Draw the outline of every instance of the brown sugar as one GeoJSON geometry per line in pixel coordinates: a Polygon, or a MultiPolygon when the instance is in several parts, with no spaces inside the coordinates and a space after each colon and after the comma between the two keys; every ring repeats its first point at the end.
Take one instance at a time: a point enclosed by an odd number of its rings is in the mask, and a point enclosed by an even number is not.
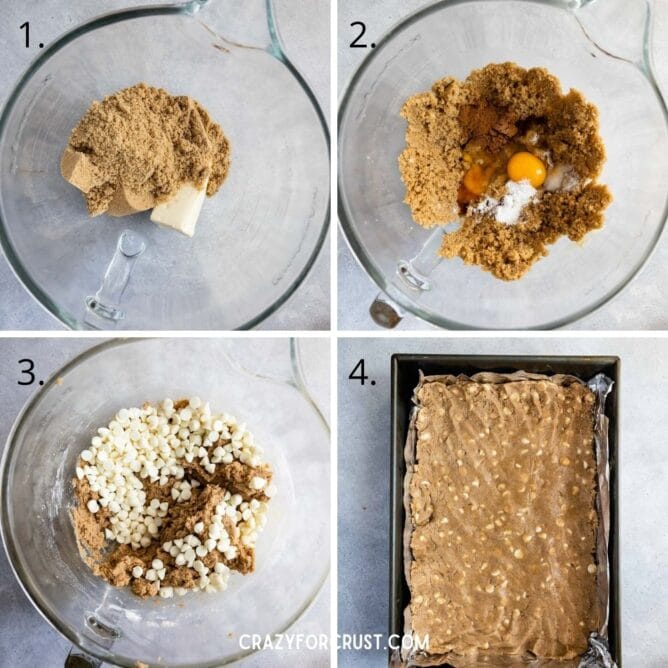
{"type": "Polygon", "coordinates": [[[593,185],[580,192],[563,192],[545,193],[537,204],[530,207],[523,225],[510,226],[498,223],[489,217],[478,220],[472,217],[464,218],[459,230],[445,235],[439,252],[445,257],[459,257],[469,264],[477,265],[489,271],[499,279],[512,280],[521,278],[535,262],[548,253],[547,246],[555,242],[563,235],[574,241],[581,241],[588,232],[603,226],[603,212],[610,202],[610,196],[606,186],[593,185]]]}
{"type": "Polygon", "coordinates": [[[445,233],[440,254],[446,258],[459,257],[467,264],[475,264],[503,280],[520,279],[536,261],[548,253],[547,247],[563,236],[580,242],[588,232],[603,227],[604,213],[612,198],[606,186],[596,183],[605,159],[605,149],[598,132],[598,110],[575,89],[563,95],[558,79],[542,68],[524,69],[513,63],[488,65],[473,72],[463,82],[449,76],[435,83],[431,91],[408,98],[401,112],[407,121],[406,146],[399,159],[400,172],[406,187],[406,200],[417,223],[428,228],[460,221],[459,230],[445,233]],[[567,167],[570,179],[556,187],[539,189],[533,199],[523,209],[516,225],[496,220],[493,211],[475,209],[474,204],[485,197],[502,198],[507,180],[506,165],[509,158],[518,151],[530,151],[548,165],[548,170],[567,167]],[[481,172],[484,192],[472,193],[463,186],[465,174],[472,165],[481,172]]]}
{"type": "Polygon", "coordinates": [[[72,132],[61,162],[61,171],[65,179],[84,192],[90,216],[96,216],[106,212],[116,217],[149,209],[172,198],[184,184],[191,184],[199,190],[205,187],[209,198],[218,191],[227,175],[230,163],[230,145],[221,129],[198,102],[188,96],[172,96],[164,90],[141,83],[108,96],[101,102],[94,102],[72,132]]]}

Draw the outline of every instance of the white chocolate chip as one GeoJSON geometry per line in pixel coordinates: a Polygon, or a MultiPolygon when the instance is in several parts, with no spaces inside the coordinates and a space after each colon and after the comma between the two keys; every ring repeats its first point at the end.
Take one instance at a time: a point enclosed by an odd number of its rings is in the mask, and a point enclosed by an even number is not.
{"type": "Polygon", "coordinates": [[[100,507],[97,501],[93,499],[92,499],[88,501],[87,506],[88,510],[92,513],[97,513],[100,509],[100,507]]]}

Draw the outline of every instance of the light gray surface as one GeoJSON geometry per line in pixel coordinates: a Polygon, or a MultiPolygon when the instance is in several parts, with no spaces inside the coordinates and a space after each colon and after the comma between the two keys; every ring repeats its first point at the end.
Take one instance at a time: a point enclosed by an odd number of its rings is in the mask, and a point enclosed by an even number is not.
{"type": "MultiPolygon", "coordinates": [[[[37,42],[47,43],[79,24],[103,13],[125,8],[151,5],[168,4],[170,0],[101,0],[95,3],[88,0],[28,0],[24,2],[2,2],[2,27],[0,33],[0,55],[4,64],[0,71],[0,103],[4,104],[15,83],[38,52],[37,42]],[[24,43],[25,35],[19,27],[26,20],[30,21],[32,47],[26,50],[24,43]]],[[[275,0],[277,21],[289,56],[313,89],[327,118],[329,118],[330,96],[330,0],[311,0],[307,4],[296,0],[275,0]]],[[[307,278],[290,300],[257,328],[266,330],[328,330],[330,323],[330,266],[329,237],[307,278]]],[[[62,325],[33,299],[16,278],[4,257],[0,255],[0,291],[3,307],[0,316],[0,330],[30,330],[63,329],[62,325]]]]}
{"type": "MultiPolygon", "coordinates": [[[[61,668],[71,646],[43,620],[22,591],[12,572],[3,548],[0,555],[0,667],[61,668]]],[[[0,452],[4,449],[6,440],[14,420],[20,410],[35,391],[33,387],[18,386],[17,381],[26,379],[19,374],[18,359],[31,358],[35,364],[36,382],[46,378],[79,353],[95,345],[102,340],[50,338],[17,339],[0,339],[0,366],[3,382],[0,386],[0,404],[3,408],[0,424],[0,452]]],[[[323,359],[329,360],[329,339],[309,339],[303,341],[302,356],[304,372],[314,397],[325,416],[329,416],[329,374],[323,371],[323,359]]],[[[328,651],[271,651],[265,651],[238,664],[248,668],[268,665],[287,668],[296,665],[318,668],[330,665],[328,651]]],[[[279,376],[284,369],[283,358],[287,359],[287,343],[272,339],[246,339],[243,345],[245,363],[261,360],[263,372],[279,376]]],[[[291,629],[290,633],[317,634],[329,632],[330,616],[330,588],[328,582],[313,605],[291,629]]]]}
{"type": "MultiPolygon", "coordinates": [[[[640,275],[621,295],[598,311],[572,325],[573,329],[595,330],[608,329],[637,330],[662,330],[668,328],[668,293],[662,288],[668,279],[668,236],[664,234],[653,257],[640,275]]],[[[364,21],[367,26],[365,40],[369,43],[376,41],[391,27],[412,12],[429,4],[423,0],[368,0],[364,3],[354,0],[339,0],[338,67],[339,98],[369,50],[348,47],[359,29],[350,27],[351,21],[364,21]]],[[[368,308],[378,292],[378,288],[359,265],[349,249],[343,235],[338,233],[338,326],[340,330],[378,330],[368,314],[368,308]]],[[[660,83],[664,91],[668,91],[668,1],[656,0],[656,20],[654,32],[655,62],[660,83]]],[[[403,330],[423,330],[436,328],[408,314],[397,328],[403,330]]]]}
{"type": "MultiPolygon", "coordinates": [[[[668,618],[668,534],[663,527],[668,505],[668,455],[662,418],[668,398],[668,340],[660,339],[457,339],[407,340],[378,339],[340,339],[339,347],[338,553],[338,585],[339,633],[387,633],[388,616],[389,548],[390,400],[390,357],[393,353],[591,355],[616,355],[621,357],[619,470],[620,474],[622,655],[625,668],[662,668],[668,664],[668,644],[665,633],[668,618]],[[377,381],[375,387],[346,379],[360,357],[366,360],[366,374],[377,381]]],[[[339,666],[386,666],[384,652],[346,653],[340,656],[339,666]]]]}

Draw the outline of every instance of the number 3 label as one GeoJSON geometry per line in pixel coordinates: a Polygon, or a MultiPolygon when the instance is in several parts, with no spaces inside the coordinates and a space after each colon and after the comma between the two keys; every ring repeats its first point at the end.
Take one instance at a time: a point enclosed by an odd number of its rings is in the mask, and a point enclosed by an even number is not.
{"type": "Polygon", "coordinates": [[[30,359],[25,358],[18,361],[19,365],[25,365],[26,368],[21,369],[21,373],[25,376],[28,376],[29,379],[24,381],[19,380],[17,384],[26,386],[34,383],[35,379],[35,375],[33,372],[34,368],[34,362],[30,359]]]}

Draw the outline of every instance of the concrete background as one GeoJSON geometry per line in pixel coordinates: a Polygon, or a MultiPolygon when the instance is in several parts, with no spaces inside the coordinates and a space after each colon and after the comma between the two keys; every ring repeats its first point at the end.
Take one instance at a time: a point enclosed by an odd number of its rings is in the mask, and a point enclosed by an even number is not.
{"type": "MultiPolygon", "coordinates": [[[[640,275],[614,300],[595,313],[569,326],[573,329],[663,330],[668,328],[668,293],[662,288],[668,279],[668,236],[664,234],[653,256],[640,275]]],[[[338,74],[339,100],[353,74],[369,50],[349,47],[350,41],[357,32],[349,24],[354,21],[364,21],[367,27],[365,38],[367,43],[378,40],[387,30],[414,11],[431,3],[420,0],[338,0],[338,74]]],[[[340,229],[338,235],[338,329],[343,330],[379,330],[368,314],[368,308],[379,291],[378,287],[365,273],[349,249],[340,229]]],[[[655,65],[664,94],[668,94],[668,1],[656,0],[654,33],[655,65]]],[[[408,314],[396,329],[403,330],[431,330],[438,329],[408,314]]]]}
{"type": "MultiPolygon", "coordinates": [[[[668,506],[668,451],[665,446],[664,410],[668,399],[668,339],[635,339],[603,338],[587,339],[579,338],[488,339],[341,339],[339,343],[338,534],[338,633],[388,633],[389,605],[390,379],[390,356],[394,353],[592,355],[616,355],[621,358],[619,471],[620,475],[622,656],[624,668],[664,668],[668,663],[668,641],[665,634],[668,621],[668,531],[664,525],[668,506]],[[365,359],[366,374],[377,382],[375,386],[348,380],[348,376],[361,357],[365,359]]],[[[339,653],[339,666],[387,666],[386,652],[348,652],[339,653]]]]}
{"type": "MultiPolygon", "coordinates": [[[[70,649],[70,644],[46,623],[24,594],[11,570],[4,549],[0,549],[0,668],[61,668],[70,649]]],[[[33,386],[21,386],[16,382],[27,378],[19,374],[18,359],[29,358],[34,361],[36,381],[46,378],[84,350],[96,345],[104,339],[74,338],[15,338],[0,340],[0,404],[3,408],[0,424],[0,455],[4,447],[15,417],[34,392],[33,386]]],[[[330,340],[310,338],[300,343],[305,376],[312,394],[326,417],[329,418],[329,373],[323,372],[322,359],[329,360],[330,340]]],[[[267,650],[238,664],[250,668],[270,665],[279,668],[290,668],[295,665],[319,668],[329,666],[329,651],[286,650],[272,652],[267,650]]],[[[287,341],[272,339],[247,339],[242,343],[243,359],[251,369],[250,360],[263,360],[262,367],[265,373],[282,377],[287,357],[287,341]]],[[[290,629],[289,633],[318,634],[330,632],[330,587],[328,581],[312,606],[298,622],[290,629]]]]}
{"type": "MultiPolygon", "coordinates": [[[[39,51],[36,45],[39,41],[47,44],[76,25],[101,14],[120,9],[151,5],[168,4],[170,0],[54,0],[27,0],[23,2],[2,1],[2,23],[0,29],[0,55],[4,64],[0,71],[0,104],[4,104],[15,83],[39,51]],[[25,32],[19,28],[26,20],[30,22],[32,48],[25,49],[25,32]]],[[[314,91],[328,120],[330,110],[330,0],[309,0],[308,4],[295,0],[276,0],[277,21],[288,54],[314,91]]],[[[324,330],[330,327],[330,267],[329,236],[309,275],[293,296],[274,314],[257,328],[266,330],[324,330]]],[[[0,315],[0,330],[28,330],[63,329],[62,325],[39,305],[17,280],[5,259],[0,252],[0,294],[2,298],[2,311],[0,315]]]]}

